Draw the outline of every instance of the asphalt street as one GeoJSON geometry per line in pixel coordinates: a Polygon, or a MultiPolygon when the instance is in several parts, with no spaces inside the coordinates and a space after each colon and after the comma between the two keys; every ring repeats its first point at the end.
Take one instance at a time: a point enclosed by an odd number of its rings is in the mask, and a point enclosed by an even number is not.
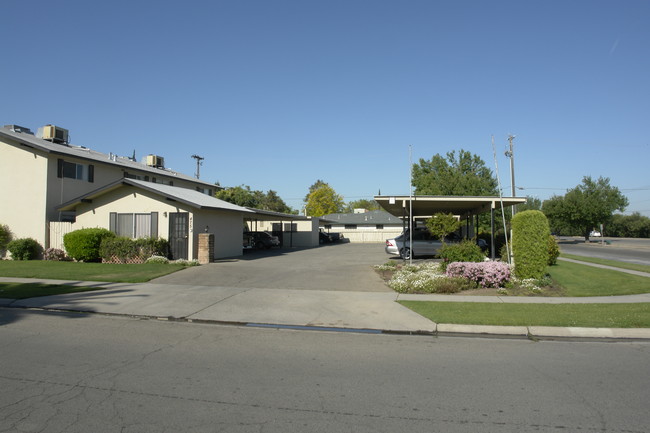
{"type": "Polygon", "coordinates": [[[591,238],[590,242],[585,242],[584,238],[572,237],[559,237],[558,242],[562,252],[569,254],[619,261],[644,265],[650,265],[650,239],[612,238],[591,238]]]}
{"type": "Polygon", "coordinates": [[[124,433],[163,432],[399,432],[559,432],[639,433],[650,431],[647,404],[650,399],[650,344],[646,342],[536,342],[528,340],[381,335],[249,328],[89,315],[30,311],[0,328],[0,388],[0,432],[82,433],[120,432],[124,433]]]}

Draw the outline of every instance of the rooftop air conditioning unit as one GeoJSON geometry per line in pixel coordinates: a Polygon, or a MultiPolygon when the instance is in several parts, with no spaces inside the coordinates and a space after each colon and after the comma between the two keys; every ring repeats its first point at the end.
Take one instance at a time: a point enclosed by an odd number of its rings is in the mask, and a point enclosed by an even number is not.
{"type": "Polygon", "coordinates": [[[17,125],[4,125],[4,128],[10,130],[14,132],[24,133],[28,134],[33,135],[33,132],[28,128],[17,125]]]}
{"type": "Polygon", "coordinates": [[[39,136],[45,140],[60,144],[68,144],[68,130],[63,128],[52,125],[47,125],[39,129],[39,136]]]}
{"type": "Polygon", "coordinates": [[[160,156],[150,154],[146,156],[146,165],[151,167],[163,169],[164,167],[164,158],[160,156]]]}

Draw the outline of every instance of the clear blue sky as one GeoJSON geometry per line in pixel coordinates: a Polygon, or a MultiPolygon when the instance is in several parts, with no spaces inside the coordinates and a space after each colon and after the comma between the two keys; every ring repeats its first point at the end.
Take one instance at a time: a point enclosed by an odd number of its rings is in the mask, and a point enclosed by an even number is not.
{"type": "Polygon", "coordinates": [[[3,0],[0,122],[33,128],[52,123],[70,130],[72,143],[125,156],[163,155],[167,166],[190,175],[196,171],[192,153],[205,157],[200,178],[224,186],[249,185],[252,189],[275,190],[290,206],[299,209],[310,185],[322,178],[348,201],[383,194],[409,194],[409,144],[415,161],[462,148],[478,155],[495,171],[491,137],[495,136],[500,176],[506,195],[510,194],[509,160],[504,156],[508,134],[514,134],[517,194],[545,199],[578,185],[584,175],[608,177],[631,201],[626,213],[637,211],[650,217],[650,1],[435,1],[325,0],[136,1],[61,1],[3,0]]]}

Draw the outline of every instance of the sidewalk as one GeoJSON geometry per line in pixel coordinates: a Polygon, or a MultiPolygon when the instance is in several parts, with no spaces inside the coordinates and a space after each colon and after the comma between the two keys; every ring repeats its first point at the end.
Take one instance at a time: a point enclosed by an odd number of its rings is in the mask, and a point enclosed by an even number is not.
{"type": "Polygon", "coordinates": [[[258,326],[346,330],[364,332],[421,334],[430,335],[478,335],[511,336],[525,338],[573,338],[650,339],[650,329],[575,328],[488,326],[437,324],[398,304],[397,300],[441,301],[452,302],[571,303],[617,303],[650,302],[650,294],[614,297],[574,298],[508,297],[436,295],[407,295],[390,292],[370,292],[243,288],[151,283],[132,284],[12,278],[0,278],[0,282],[22,282],[101,287],[106,290],[33,298],[22,300],[0,299],[0,307],[23,308],[84,312],[198,322],[258,326]]]}

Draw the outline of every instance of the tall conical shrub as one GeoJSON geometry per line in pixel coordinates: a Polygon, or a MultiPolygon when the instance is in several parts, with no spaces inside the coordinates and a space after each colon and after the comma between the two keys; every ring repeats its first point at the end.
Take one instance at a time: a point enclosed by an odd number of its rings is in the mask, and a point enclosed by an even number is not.
{"type": "Polygon", "coordinates": [[[540,278],[544,276],[549,260],[549,256],[548,239],[550,235],[550,230],[548,221],[546,217],[541,211],[533,210],[529,210],[518,213],[512,218],[512,244],[514,263],[514,270],[515,276],[522,279],[531,278],[540,278]]]}

